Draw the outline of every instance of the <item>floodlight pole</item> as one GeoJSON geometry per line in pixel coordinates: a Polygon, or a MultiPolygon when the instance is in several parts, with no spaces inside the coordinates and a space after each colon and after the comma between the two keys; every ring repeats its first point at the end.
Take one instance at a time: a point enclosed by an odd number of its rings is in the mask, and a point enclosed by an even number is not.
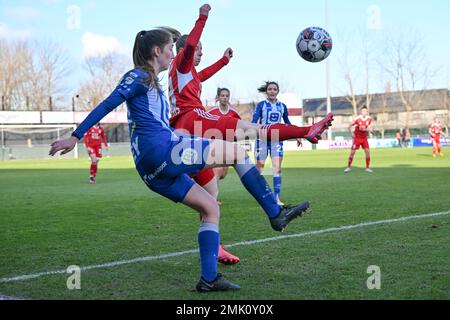
{"type": "MultiPolygon", "coordinates": [[[[326,85],[327,105],[327,114],[331,112],[331,94],[330,83],[331,83],[330,58],[326,59],[326,85]]],[[[325,0],[325,23],[326,27],[325,27],[328,31],[329,27],[329,11],[328,0],[325,0]]],[[[333,140],[332,131],[332,130],[331,126],[328,130],[328,140],[331,141],[333,140]]]]}

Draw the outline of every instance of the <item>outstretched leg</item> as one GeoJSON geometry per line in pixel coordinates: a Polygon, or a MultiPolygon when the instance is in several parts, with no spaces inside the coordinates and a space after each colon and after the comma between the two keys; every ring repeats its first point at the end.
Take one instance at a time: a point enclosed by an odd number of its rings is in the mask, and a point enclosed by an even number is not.
{"type": "Polygon", "coordinates": [[[309,202],[307,201],[295,207],[282,207],[278,205],[274,194],[264,178],[250,160],[245,150],[238,145],[220,140],[213,140],[210,144],[207,166],[211,168],[216,167],[233,165],[247,191],[251,194],[264,210],[270,221],[273,229],[277,231],[283,231],[289,222],[295,218],[303,216],[305,212],[309,209],[309,202]]]}

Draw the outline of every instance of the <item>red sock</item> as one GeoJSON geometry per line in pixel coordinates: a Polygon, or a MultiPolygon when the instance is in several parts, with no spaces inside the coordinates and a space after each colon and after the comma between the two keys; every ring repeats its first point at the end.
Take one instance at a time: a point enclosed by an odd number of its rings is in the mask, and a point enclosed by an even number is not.
{"type": "Polygon", "coordinates": [[[353,160],[353,157],[349,157],[348,164],[348,168],[351,168],[353,160]]]}
{"type": "Polygon", "coordinates": [[[366,157],[366,168],[370,168],[371,157],[370,159],[370,157],[366,157]]]}
{"type": "Polygon", "coordinates": [[[441,147],[438,147],[437,151],[438,149],[438,154],[441,154],[441,147]]]}
{"type": "Polygon", "coordinates": [[[90,172],[90,176],[92,177],[96,177],[97,169],[97,165],[92,163],[91,162],[90,172]]]}
{"type": "Polygon", "coordinates": [[[436,155],[436,147],[433,147],[433,155],[436,155]]]}
{"type": "Polygon", "coordinates": [[[292,125],[280,124],[271,124],[273,125],[264,126],[260,131],[260,133],[263,138],[267,135],[267,142],[276,141],[282,141],[290,139],[303,138],[309,133],[310,127],[300,127],[292,125]]]}

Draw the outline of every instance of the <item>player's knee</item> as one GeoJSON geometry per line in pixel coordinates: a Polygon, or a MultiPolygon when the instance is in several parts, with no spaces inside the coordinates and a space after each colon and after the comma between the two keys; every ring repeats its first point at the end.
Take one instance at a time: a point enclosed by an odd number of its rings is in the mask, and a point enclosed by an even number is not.
{"type": "Polygon", "coordinates": [[[203,201],[202,207],[201,210],[202,219],[204,222],[217,223],[219,222],[220,218],[220,211],[219,206],[217,202],[217,200],[212,197],[210,197],[207,201],[203,201]]]}

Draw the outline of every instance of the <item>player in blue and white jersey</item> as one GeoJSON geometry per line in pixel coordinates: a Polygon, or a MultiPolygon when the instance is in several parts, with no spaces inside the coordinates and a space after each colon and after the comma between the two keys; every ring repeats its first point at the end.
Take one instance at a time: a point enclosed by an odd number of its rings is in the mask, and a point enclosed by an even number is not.
{"type": "MultiPolygon", "coordinates": [[[[258,103],[254,113],[252,123],[267,125],[278,124],[284,121],[285,124],[291,124],[289,119],[287,106],[283,102],[278,101],[277,97],[280,91],[278,83],[273,81],[268,81],[257,90],[260,92],[266,94],[267,99],[258,103]]],[[[269,152],[272,160],[273,182],[274,190],[278,204],[283,205],[280,199],[282,179],[281,176],[281,166],[283,158],[283,142],[279,141],[278,142],[266,143],[259,139],[256,140],[255,157],[257,161],[256,165],[259,171],[263,171],[269,152]]],[[[301,142],[298,138],[298,145],[301,146],[301,142]]]]}
{"type": "Polygon", "coordinates": [[[49,154],[53,156],[60,151],[65,154],[71,151],[87,130],[124,102],[127,103],[131,145],[131,149],[137,170],[142,179],[150,189],[173,201],[182,203],[199,212],[203,218],[199,228],[198,237],[201,271],[201,277],[196,287],[199,292],[237,290],[239,286],[224,279],[217,271],[217,258],[220,240],[219,227],[220,212],[216,199],[192,180],[188,175],[204,169],[233,165],[244,186],[265,211],[274,230],[281,231],[295,218],[303,215],[309,207],[309,201],[294,207],[282,207],[277,204],[275,197],[267,183],[256,168],[250,161],[244,149],[229,142],[217,139],[211,140],[175,134],[168,124],[169,105],[158,81],[158,74],[167,69],[173,58],[173,35],[163,28],[139,32],[136,37],[133,52],[134,69],[126,73],[118,85],[108,98],[95,108],[73,133],[70,138],[56,141],[52,144],[49,154]]]}

